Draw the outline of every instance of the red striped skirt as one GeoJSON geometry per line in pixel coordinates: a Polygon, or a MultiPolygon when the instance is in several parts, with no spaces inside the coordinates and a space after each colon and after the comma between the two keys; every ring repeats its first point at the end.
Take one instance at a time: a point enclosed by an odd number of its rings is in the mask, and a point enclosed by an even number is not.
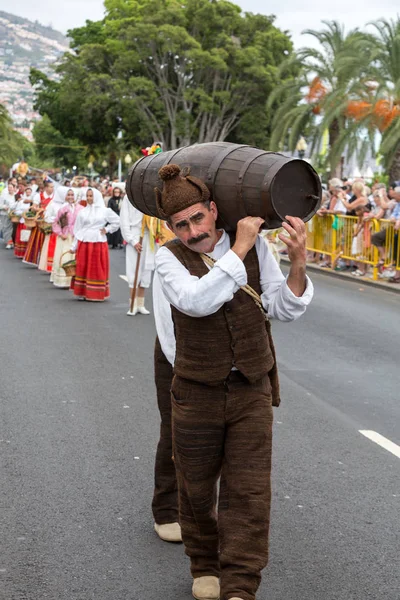
{"type": "Polygon", "coordinates": [[[51,273],[53,266],[53,261],[56,247],[57,239],[57,234],[51,232],[50,236],[48,248],[47,263],[47,271],[51,273]]]}
{"type": "Polygon", "coordinates": [[[110,297],[109,284],[109,254],[107,242],[83,242],[79,241],[76,256],[76,276],[72,279],[71,288],[76,296],[82,297],[92,301],[103,301],[110,297]]]}
{"type": "Polygon", "coordinates": [[[44,242],[45,236],[43,232],[36,226],[32,231],[23,260],[23,262],[27,264],[38,265],[39,261],[39,256],[44,242]]]}
{"type": "Polygon", "coordinates": [[[17,229],[16,232],[14,248],[14,255],[17,257],[22,259],[24,257],[28,244],[28,242],[22,242],[21,239],[21,231],[25,230],[27,229],[24,223],[18,223],[17,229]]]}

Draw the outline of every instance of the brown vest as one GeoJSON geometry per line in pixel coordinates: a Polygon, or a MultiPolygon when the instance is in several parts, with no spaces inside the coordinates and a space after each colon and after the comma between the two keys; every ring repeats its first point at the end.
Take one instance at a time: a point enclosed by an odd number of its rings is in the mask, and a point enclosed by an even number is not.
{"type": "MultiPolygon", "coordinates": [[[[227,302],[214,314],[200,318],[190,317],[171,306],[176,338],[176,354],[174,372],[178,376],[207,385],[214,386],[224,383],[235,366],[252,384],[268,374],[272,385],[273,406],[278,406],[280,402],[279,391],[279,383],[274,350],[269,324],[252,298],[242,290],[238,290],[231,301],[227,302]]],[[[167,243],[166,246],[193,276],[202,277],[210,272],[198,253],[193,252],[176,239],[167,243]]],[[[259,266],[257,251],[253,248],[247,255],[244,262],[248,278],[248,283],[257,293],[261,294],[259,266]]]]}

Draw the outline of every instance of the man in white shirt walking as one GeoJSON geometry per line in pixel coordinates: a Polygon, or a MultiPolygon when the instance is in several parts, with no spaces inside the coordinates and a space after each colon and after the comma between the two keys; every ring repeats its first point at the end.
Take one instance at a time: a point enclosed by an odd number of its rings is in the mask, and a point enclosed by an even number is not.
{"type": "Polygon", "coordinates": [[[271,494],[270,481],[272,438],[272,406],[280,403],[277,369],[268,316],[289,322],[303,314],[313,295],[313,285],[306,275],[306,235],[304,223],[300,219],[288,216],[284,227],[289,235],[279,237],[287,245],[292,267],[286,280],[258,232],[263,221],[259,218],[248,217],[239,221],[236,237],[216,229],[217,209],[204,182],[191,176],[183,177],[177,165],[166,165],[159,173],[164,183],[162,194],[158,190],[157,201],[160,216],[167,220],[178,239],[168,243],[156,255],[156,284],[160,291],[154,306],[157,330],[163,352],[174,367],[172,390],[172,430],[179,499],[179,519],[186,552],[190,558],[193,580],[193,596],[199,600],[254,600],[268,556],[268,537],[271,494]],[[216,511],[216,484],[220,476],[219,507],[216,511]]]}
{"type": "Polygon", "coordinates": [[[152,274],[154,270],[154,262],[156,247],[154,240],[152,248],[150,241],[150,233],[148,228],[143,228],[143,223],[144,215],[131,204],[127,196],[125,196],[122,203],[120,213],[120,226],[122,236],[126,243],[126,274],[131,292],[135,282],[135,276],[138,260],[139,264],[137,283],[137,289],[135,301],[132,312],[128,310],[127,314],[133,316],[137,314],[147,315],[151,313],[145,308],[145,290],[150,287],[152,274]]]}

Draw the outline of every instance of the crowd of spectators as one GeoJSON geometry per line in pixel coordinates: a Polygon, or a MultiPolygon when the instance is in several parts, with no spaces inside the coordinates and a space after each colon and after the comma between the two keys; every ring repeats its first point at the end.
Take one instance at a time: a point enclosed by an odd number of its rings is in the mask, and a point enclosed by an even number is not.
{"type": "MultiPolygon", "coordinates": [[[[379,260],[378,265],[380,276],[387,278],[390,283],[400,283],[400,269],[398,251],[398,241],[400,226],[400,181],[394,182],[387,187],[384,183],[374,183],[370,189],[362,179],[342,181],[338,178],[334,178],[329,181],[327,188],[323,192],[322,204],[317,216],[332,215],[339,218],[333,220],[332,226],[339,230],[344,225],[340,223],[340,217],[344,215],[357,217],[357,221],[351,223],[353,239],[351,253],[356,257],[360,255],[365,247],[375,246],[379,253],[379,260]],[[370,234],[371,230],[366,224],[373,219],[381,221],[379,230],[370,234]],[[394,233],[388,233],[393,227],[394,233]],[[387,235],[391,235],[390,242],[387,235]]],[[[354,276],[362,276],[367,274],[368,263],[363,262],[344,260],[339,260],[336,265],[336,270],[350,270],[354,276]]],[[[322,255],[323,259],[319,266],[332,267],[331,261],[322,255]]],[[[320,255],[313,254],[308,260],[315,261],[320,259],[320,255]]]]}

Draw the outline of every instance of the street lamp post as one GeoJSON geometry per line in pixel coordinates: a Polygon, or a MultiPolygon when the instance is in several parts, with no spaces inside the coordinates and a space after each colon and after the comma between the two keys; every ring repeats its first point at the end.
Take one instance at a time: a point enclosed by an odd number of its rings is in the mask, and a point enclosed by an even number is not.
{"type": "MultiPolygon", "coordinates": [[[[118,169],[118,181],[121,181],[122,177],[122,168],[121,153],[119,150],[118,169]]],[[[120,140],[122,139],[123,135],[122,129],[118,131],[117,139],[120,140]]]]}
{"type": "Polygon", "coordinates": [[[299,158],[302,159],[303,159],[308,146],[303,136],[301,136],[296,146],[296,149],[298,153],[299,158]]]}

